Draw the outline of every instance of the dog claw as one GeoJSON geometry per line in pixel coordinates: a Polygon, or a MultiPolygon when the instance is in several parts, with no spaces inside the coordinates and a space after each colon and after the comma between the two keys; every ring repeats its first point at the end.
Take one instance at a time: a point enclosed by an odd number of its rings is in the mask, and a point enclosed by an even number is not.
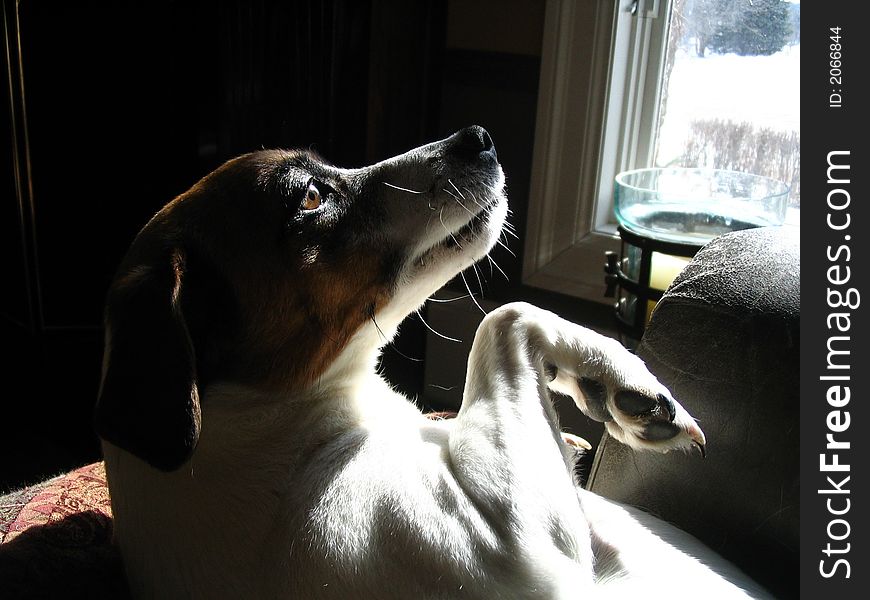
{"type": "Polygon", "coordinates": [[[592,449],[592,445],[588,441],[581,437],[565,432],[561,432],[561,435],[564,442],[573,447],[587,451],[592,449]]]}
{"type": "Polygon", "coordinates": [[[693,423],[687,431],[692,440],[692,444],[699,452],[702,458],[706,458],[706,439],[704,434],[699,427],[693,423]]]}

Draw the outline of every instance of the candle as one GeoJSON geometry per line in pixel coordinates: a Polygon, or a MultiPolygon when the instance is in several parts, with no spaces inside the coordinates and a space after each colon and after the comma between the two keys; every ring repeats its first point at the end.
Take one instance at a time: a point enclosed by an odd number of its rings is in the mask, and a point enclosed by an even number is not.
{"type": "Polygon", "coordinates": [[[657,290],[664,291],[689,262],[691,259],[686,257],[674,256],[657,252],[653,252],[651,259],[650,287],[657,290]]]}

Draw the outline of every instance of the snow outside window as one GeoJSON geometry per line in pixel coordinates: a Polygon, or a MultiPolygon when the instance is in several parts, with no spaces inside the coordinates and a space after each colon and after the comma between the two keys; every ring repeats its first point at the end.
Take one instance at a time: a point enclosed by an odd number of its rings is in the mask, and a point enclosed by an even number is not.
{"type": "Polygon", "coordinates": [[[660,103],[660,116],[654,159],[655,166],[710,167],[750,172],[783,181],[791,187],[789,219],[797,223],[800,204],[800,2],[777,0],[674,0],[671,12],[660,103]]]}

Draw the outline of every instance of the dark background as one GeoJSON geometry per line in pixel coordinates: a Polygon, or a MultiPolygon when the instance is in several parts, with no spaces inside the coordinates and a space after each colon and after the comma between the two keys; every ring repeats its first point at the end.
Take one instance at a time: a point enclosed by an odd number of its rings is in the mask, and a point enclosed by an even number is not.
{"type": "MultiPolygon", "coordinates": [[[[3,63],[2,184],[0,236],[4,291],[0,296],[0,331],[6,356],[1,365],[5,390],[0,399],[0,492],[100,458],[90,419],[99,383],[102,349],[101,315],[104,296],[115,268],[137,231],[160,207],[230,157],[263,147],[312,147],[337,165],[351,167],[372,163],[477,122],[491,132],[507,175],[515,227],[524,232],[533,148],[544,0],[419,1],[388,0],[69,2],[3,1],[6,59],[3,63]]],[[[486,297],[496,301],[528,299],[579,321],[605,327],[611,323],[608,308],[521,286],[522,241],[511,241],[511,253],[498,247],[493,255],[510,280],[495,276],[483,285],[486,297]]],[[[407,323],[383,360],[387,377],[410,395],[422,398],[423,362],[426,331],[416,317],[407,323]]]]}

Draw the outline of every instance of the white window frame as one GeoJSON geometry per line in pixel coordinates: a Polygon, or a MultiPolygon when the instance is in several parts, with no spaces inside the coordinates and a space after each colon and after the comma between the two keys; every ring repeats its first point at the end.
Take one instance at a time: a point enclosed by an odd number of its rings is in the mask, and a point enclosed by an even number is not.
{"type": "Polygon", "coordinates": [[[670,0],[547,0],[544,28],[533,165],[522,279],[525,284],[603,303],[613,302],[604,297],[604,251],[617,251],[619,244],[612,207],[613,178],[619,171],[652,165],[662,77],[667,42],[670,0]]]}

